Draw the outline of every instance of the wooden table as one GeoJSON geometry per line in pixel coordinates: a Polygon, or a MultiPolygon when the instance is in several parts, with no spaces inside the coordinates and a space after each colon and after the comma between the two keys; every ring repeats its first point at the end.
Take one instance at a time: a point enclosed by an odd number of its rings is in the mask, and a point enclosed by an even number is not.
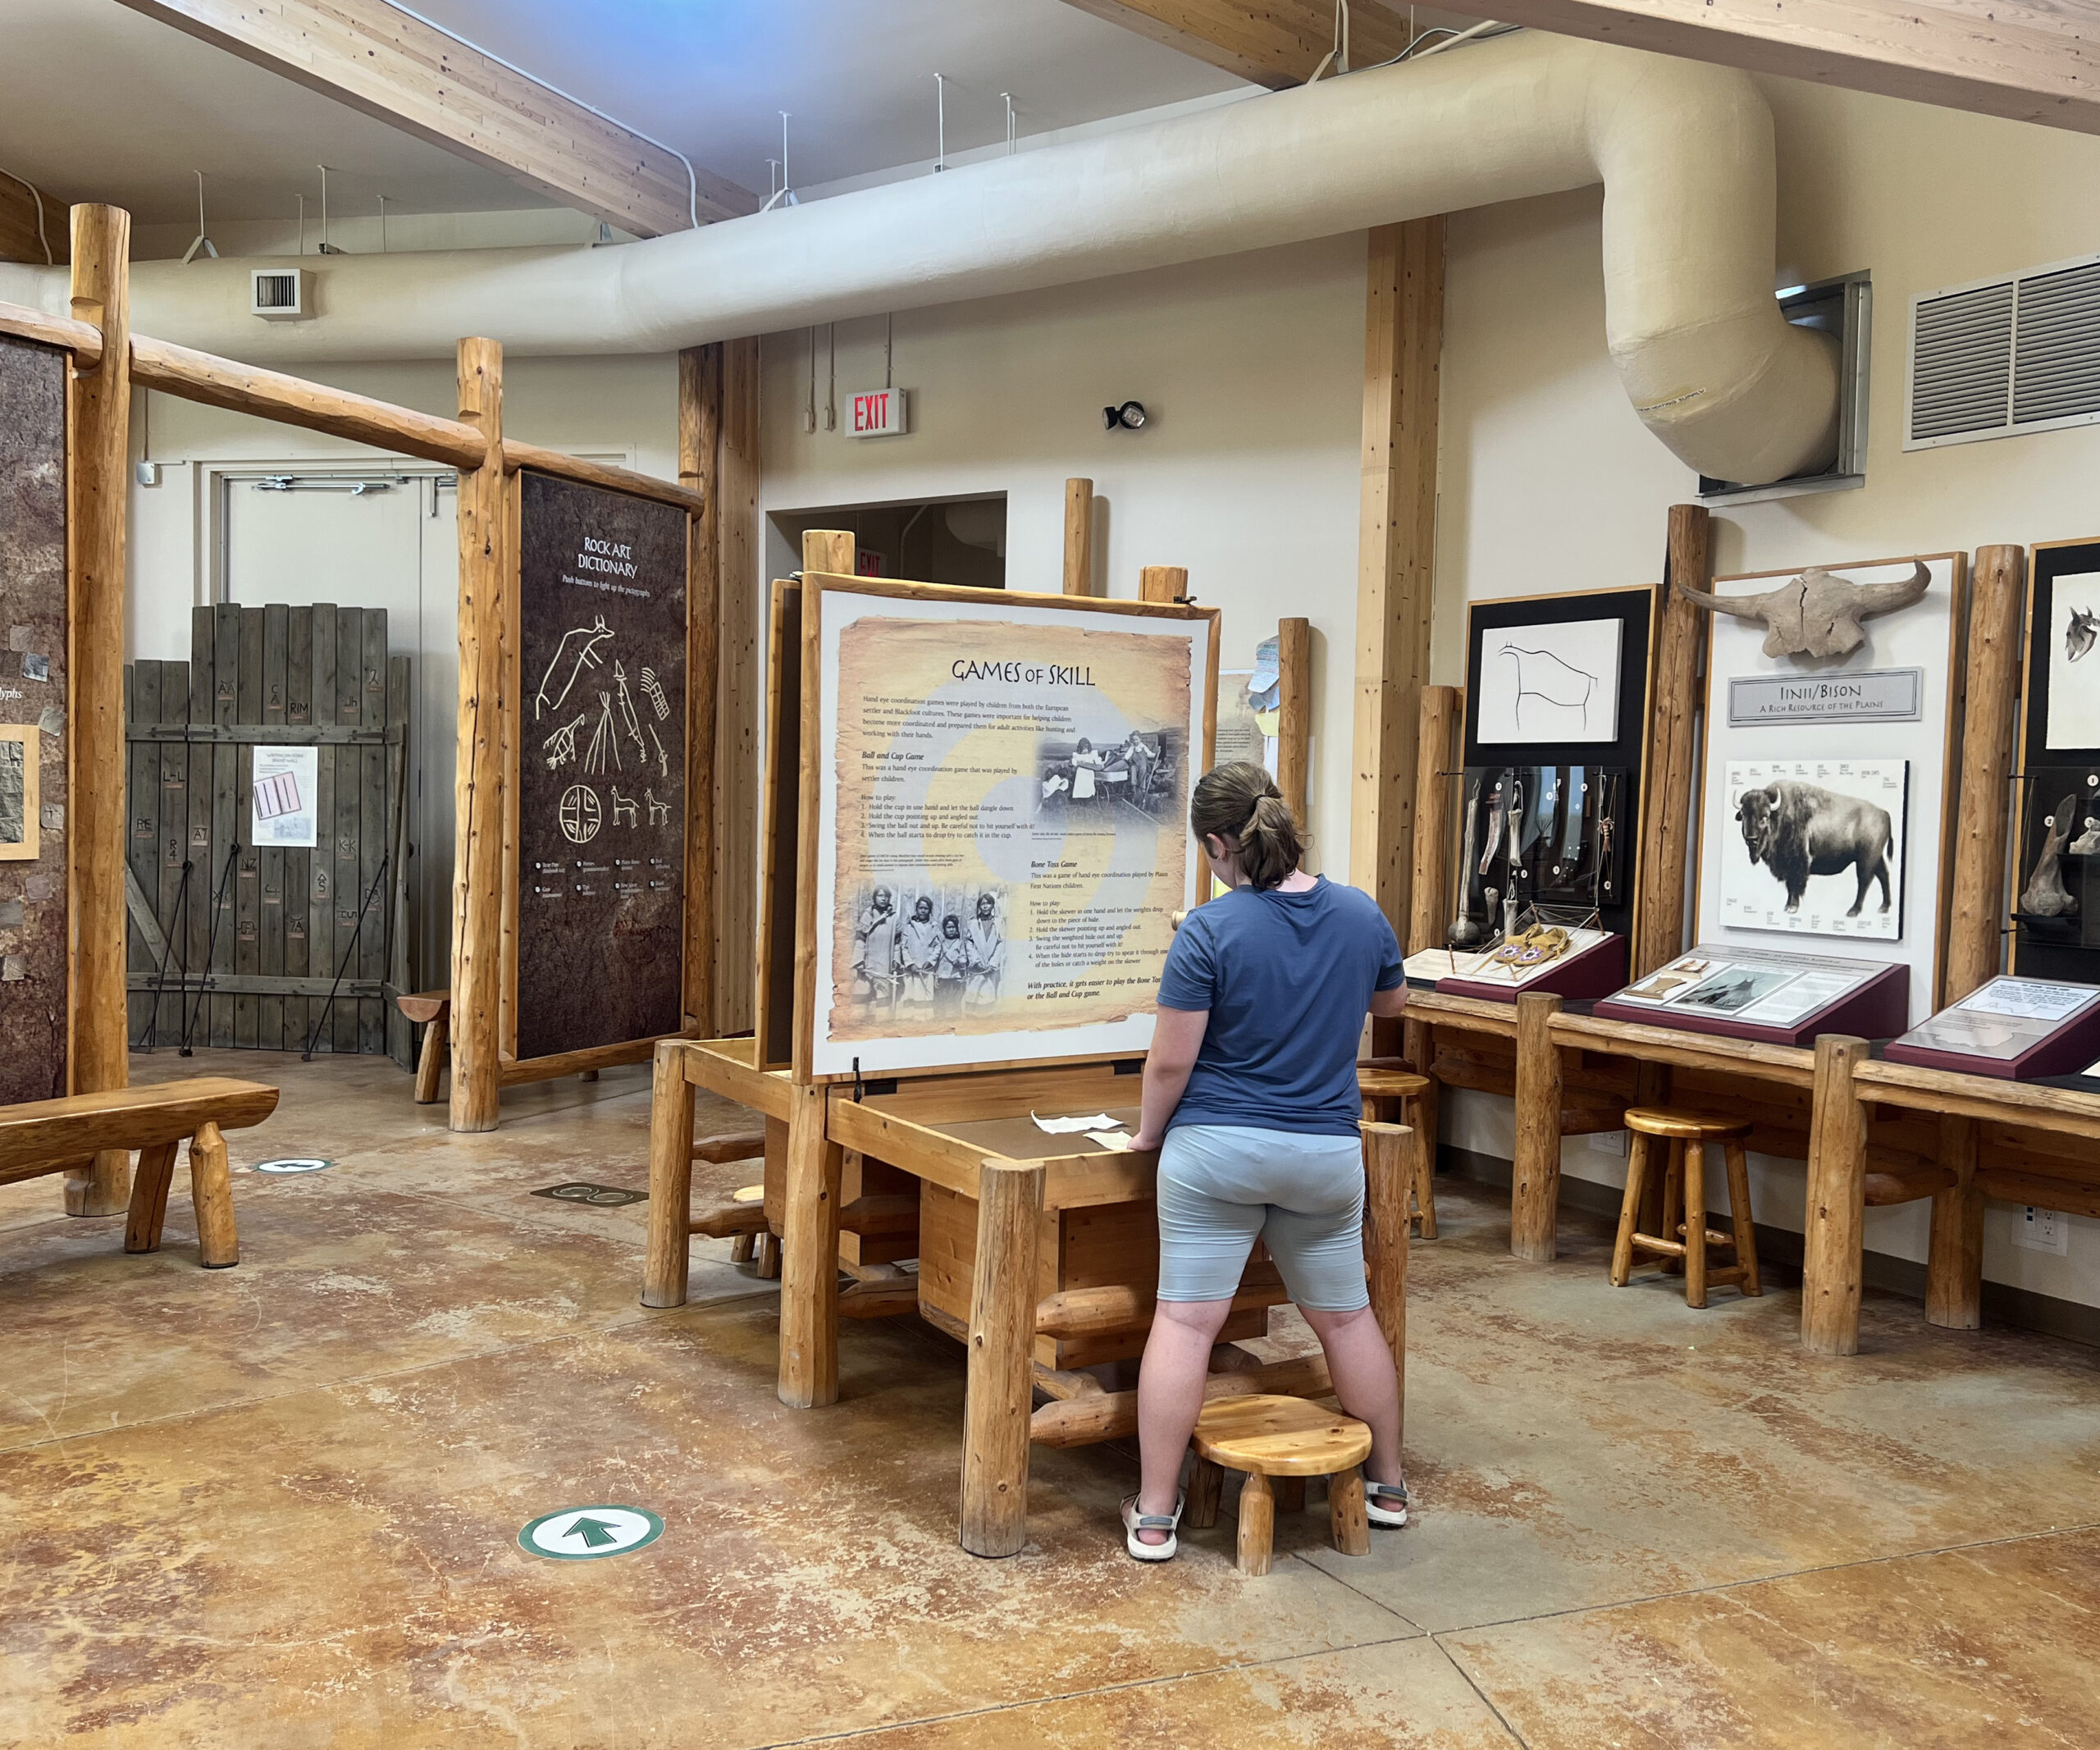
{"type": "MultiPolygon", "coordinates": [[[[664,1041],[657,1049],[652,1125],[650,1242],[644,1304],[674,1306],[684,1300],[693,1089],[701,1086],[767,1117],[766,1209],[783,1236],[779,1398],[797,1408],[837,1400],[841,1236],[880,1230],[918,1259],[916,1311],[968,1347],[968,1378],[961,1506],[961,1542],[976,1555],[1014,1555],[1025,1544],[1025,1501],[1030,1444],[1080,1445],[1135,1433],[1136,1391],[1110,1388],[1091,1368],[1138,1357],[1152,1321],[1157,1261],[1154,1154],[1106,1150],[1082,1136],[1051,1136],[1035,1126],[1030,1112],[1103,1113],[1134,1124],[1139,1080],[1112,1063],[1017,1069],[831,1086],[796,1085],[784,1071],[755,1069],[751,1040],[664,1041]],[[897,1193],[864,1188],[881,1171],[907,1176],[916,1210],[907,1236],[897,1221],[897,1193]],[[849,1162],[862,1187],[847,1197],[849,1162]]],[[[1332,1384],[1319,1356],[1263,1364],[1235,1341],[1266,1333],[1268,1308],[1287,1299],[1277,1272],[1257,1251],[1222,1332],[1207,1396],[1326,1395],[1332,1384]]],[[[1367,1207],[1373,1305],[1398,1363],[1404,1364],[1408,1181],[1403,1132],[1391,1126],[1369,1153],[1367,1207]]]]}

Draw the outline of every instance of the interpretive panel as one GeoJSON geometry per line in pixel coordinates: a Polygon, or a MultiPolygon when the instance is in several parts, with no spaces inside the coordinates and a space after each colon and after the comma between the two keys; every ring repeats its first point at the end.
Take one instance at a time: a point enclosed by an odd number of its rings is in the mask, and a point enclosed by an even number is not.
{"type": "Polygon", "coordinates": [[[0,626],[6,636],[0,654],[0,1104],[62,1096],[67,1092],[68,937],[66,706],[68,697],[65,354],[52,349],[0,336],[0,626]]]}
{"type": "Polygon", "coordinates": [[[819,682],[818,857],[813,893],[815,971],[811,1069],[818,1076],[878,1071],[1143,1052],[1150,1042],[1158,980],[1178,911],[1194,902],[1198,870],[1185,820],[1190,780],[1203,769],[1215,660],[1211,617],[1043,607],[957,592],[871,594],[829,584],[806,593],[805,626],[814,621],[819,682]]]}
{"type": "Polygon", "coordinates": [[[682,894],[686,792],[687,515],[676,506],[527,472],[521,476],[518,705],[517,1057],[527,1059],[673,1033],[682,1027],[682,894]]]}

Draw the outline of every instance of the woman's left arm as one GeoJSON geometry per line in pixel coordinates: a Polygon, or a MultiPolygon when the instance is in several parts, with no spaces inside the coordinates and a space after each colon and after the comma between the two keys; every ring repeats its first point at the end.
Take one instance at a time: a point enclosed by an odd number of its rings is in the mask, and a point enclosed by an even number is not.
{"type": "Polygon", "coordinates": [[[1209,1010],[1181,1010],[1163,1006],[1157,1008],[1154,1038],[1147,1057],[1143,1077],[1140,1126],[1132,1142],[1134,1149],[1148,1151],[1156,1150],[1162,1145],[1167,1125],[1180,1101],[1207,1030],[1209,1010]]]}

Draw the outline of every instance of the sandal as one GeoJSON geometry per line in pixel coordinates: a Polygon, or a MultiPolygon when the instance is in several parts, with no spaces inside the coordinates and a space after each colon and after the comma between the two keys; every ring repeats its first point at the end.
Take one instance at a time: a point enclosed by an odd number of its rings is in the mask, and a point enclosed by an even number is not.
{"type": "Polygon", "coordinates": [[[1366,1516],[1372,1525],[1397,1528],[1408,1524],[1408,1493],[1404,1483],[1388,1484],[1365,1479],[1364,1485],[1366,1516]],[[1389,1506],[1381,1506],[1381,1499],[1392,1503],[1389,1506]]]}
{"type": "Polygon", "coordinates": [[[1173,1559],[1178,1552],[1178,1524],[1186,1504],[1185,1492],[1178,1492],[1176,1508],[1171,1515],[1138,1514],[1136,1494],[1125,1499],[1121,1505],[1121,1514],[1126,1533],[1126,1548],[1131,1557],[1140,1561],[1156,1562],[1173,1559]],[[1165,1541],[1156,1545],[1144,1542],[1137,1535],[1140,1530],[1157,1530],[1167,1533],[1165,1541]]]}

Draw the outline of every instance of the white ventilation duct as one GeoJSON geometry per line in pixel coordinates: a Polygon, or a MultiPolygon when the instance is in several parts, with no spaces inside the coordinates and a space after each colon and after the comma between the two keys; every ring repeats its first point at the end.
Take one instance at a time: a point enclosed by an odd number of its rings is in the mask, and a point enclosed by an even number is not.
{"type": "MultiPolygon", "coordinates": [[[[135,272],[131,319],[140,332],[258,363],[293,368],[327,361],[450,357],[458,336],[491,335],[518,354],[660,352],[703,342],[1077,281],[1316,238],[1601,182],[1608,342],[1630,397],[1651,431],[1686,463],[1710,477],[1758,484],[1824,464],[1834,452],[1838,365],[1828,339],[1783,322],[1774,297],[1775,184],[1771,114],[1748,76],[1730,70],[1525,31],[1449,54],[620,248],[336,256],[320,269],[316,320],[265,326],[249,315],[250,262],[144,263],[135,272]]],[[[0,269],[0,297],[62,310],[65,289],[44,269],[0,269]]]]}

